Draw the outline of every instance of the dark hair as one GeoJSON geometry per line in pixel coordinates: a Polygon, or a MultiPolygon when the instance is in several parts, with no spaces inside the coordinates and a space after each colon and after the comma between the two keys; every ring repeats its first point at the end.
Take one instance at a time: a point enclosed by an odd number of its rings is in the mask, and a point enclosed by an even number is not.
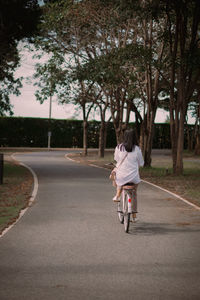
{"type": "Polygon", "coordinates": [[[124,132],[124,136],[122,146],[120,150],[122,150],[122,148],[126,148],[124,149],[128,152],[132,152],[137,144],[138,147],[138,143],[136,134],[134,130],[127,130],[124,132]]]}

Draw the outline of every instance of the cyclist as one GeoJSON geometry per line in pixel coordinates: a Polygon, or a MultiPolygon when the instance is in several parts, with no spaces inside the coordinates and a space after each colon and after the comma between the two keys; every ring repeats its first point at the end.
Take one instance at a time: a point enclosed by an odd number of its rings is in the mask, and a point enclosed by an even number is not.
{"type": "MultiPolygon", "coordinates": [[[[144,162],[141,150],[139,148],[135,132],[134,130],[126,130],[124,134],[123,143],[117,145],[115,149],[114,156],[114,160],[117,162],[116,167],[116,176],[117,192],[113,199],[114,202],[119,202],[123,184],[124,185],[128,185],[133,184],[135,185],[135,200],[137,206],[136,192],[137,194],[137,187],[140,182],[139,167],[144,165],[144,162]]],[[[134,213],[133,217],[137,216],[134,213]]]]}

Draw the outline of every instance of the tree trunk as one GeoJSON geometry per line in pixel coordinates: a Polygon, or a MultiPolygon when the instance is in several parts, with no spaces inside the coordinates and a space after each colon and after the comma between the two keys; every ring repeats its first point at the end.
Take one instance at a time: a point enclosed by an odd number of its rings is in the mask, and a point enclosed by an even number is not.
{"type": "Polygon", "coordinates": [[[177,139],[177,153],[176,168],[175,172],[178,176],[179,175],[183,173],[183,156],[184,138],[184,125],[185,117],[183,111],[180,112],[179,129],[177,139]]]}
{"type": "Polygon", "coordinates": [[[198,133],[196,139],[195,151],[195,155],[200,155],[200,133],[198,133]]]}
{"type": "Polygon", "coordinates": [[[146,167],[150,167],[151,165],[151,158],[152,148],[153,140],[154,126],[155,114],[155,110],[152,110],[148,115],[146,122],[147,125],[145,130],[144,131],[144,146],[143,144],[144,165],[146,167]]]}
{"type": "Polygon", "coordinates": [[[170,135],[171,139],[172,155],[173,171],[174,174],[176,172],[176,168],[177,152],[177,142],[176,135],[175,130],[176,132],[175,126],[176,128],[175,123],[172,116],[171,118],[170,116],[171,121],[170,122],[170,135]]]}
{"type": "Polygon", "coordinates": [[[117,144],[119,144],[123,142],[123,135],[124,131],[122,127],[123,126],[119,126],[116,130],[116,136],[117,144]]]}
{"type": "Polygon", "coordinates": [[[152,146],[152,142],[153,138],[151,133],[150,135],[146,137],[146,141],[145,146],[146,146],[144,150],[144,166],[147,167],[151,167],[151,163],[152,159],[151,161],[152,146]]]}
{"type": "Polygon", "coordinates": [[[87,156],[88,152],[88,120],[89,114],[94,104],[93,102],[88,109],[88,111],[86,111],[86,102],[84,98],[81,104],[83,116],[83,152],[84,156],[87,156]]]}
{"type": "Polygon", "coordinates": [[[84,156],[87,156],[88,152],[88,146],[87,139],[88,133],[87,128],[88,130],[88,124],[87,120],[84,120],[83,123],[83,152],[84,156]]]}
{"type": "Polygon", "coordinates": [[[187,149],[188,151],[192,151],[193,149],[193,132],[195,131],[191,130],[190,131],[190,127],[191,126],[187,125],[187,149]]]}
{"type": "Polygon", "coordinates": [[[100,129],[99,134],[99,148],[98,153],[99,157],[104,157],[106,144],[107,125],[106,120],[105,122],[105,117],[107,106],[107,104],[103,109],[99,106],[100,109],[101,121],[100,129]]]}
{"type": "Polygon", "coordinates": [[[195,125],[194,131],[194,135],[196,140],[195,147],[195,155],[200,155],[200,94],[198,95],[199,99],[199,105],[197,109],[197,113],[195,125]]]}
{"type": "Polygon", "coordinates": [[[141,125],[140,130],[139,145],[141,149],[142,153],[144,153],[144,123],[143,125],[144,121],[141,125]]]}
{"type": "Polygon", "coordinates": [[[104,157],[105,143],[105,134],[106,130],[105,121],[103,120],[101,120],[100,132],[99,137],[99,154],[98,152],[99,157],[104,157]]]}
{"type": "Polygon", "coordinates": [[[104,139],[104,149],[106,149],[107,143],[107,126],[108,122],[105,122],[105,126],[104,139]]]}
{"type": "Polygon", "coordinates": [[[170,125],[171,139],[172,151],[173,169],[173,173],[179,175],[183,173],[183,158],[184,138],[184,131],[185,113],[185,109],[181,107],[180,111],[176,111],[176,114],[180,116],[178,117],[176,116],[174,120],[174,112],[172,109],[170,112],[170,125]]]}
{"type": "Polygon", "coordinates": [[[124,132],[127,128],[130,112],[130,106],[127,106],[127,111],[126,120],[127,121],[123,122],[124,117],[124,113],[126,100],[124,93],[121,93],[121,88],[119,87],[113,94],[110,98],[110,106],[113,123],[115,131],[117,144],[118,144],[122,143],[123,139],[124,132]]]}

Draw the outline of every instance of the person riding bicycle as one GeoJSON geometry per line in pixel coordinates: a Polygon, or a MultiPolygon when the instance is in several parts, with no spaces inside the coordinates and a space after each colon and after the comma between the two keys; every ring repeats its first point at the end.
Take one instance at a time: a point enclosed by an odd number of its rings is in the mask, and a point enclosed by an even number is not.
{"type": "Polygon", "coordinates": [[[129,185],[132,183],[135,187],[135,195],[136,197],[137,187],[140,182],[139,167],[144,165],[143,157],[137,141],[136,135],[134,130],[126,130],[124,134],[123,143],[117,145],[115,149],[114,155],[114,159],[117,163],[115,173],[116,171],[116,176],[115,180],[117,185],[117,192],[113,200],[115,202],[119,202],[122,189],[123,186],[128,184],[129,185]]]}

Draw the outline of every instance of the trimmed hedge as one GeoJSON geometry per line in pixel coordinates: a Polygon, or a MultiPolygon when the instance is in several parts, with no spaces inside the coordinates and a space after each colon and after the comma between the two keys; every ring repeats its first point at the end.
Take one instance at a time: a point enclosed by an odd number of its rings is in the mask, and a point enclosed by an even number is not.
{"type": "MultiPolygon", "coordinates": [[[[51,142],[51,147],[59,147],[63,148],[68,147],[75,147],[82,148],[83,144],[83,128],[81,120],[62,120],[50,119],[34,118],[12,117],[0,117],[0,146],[9,147],[47,147],[48,135],[48,131],[52,131],[51,142]]],[[[158,149],[169,148],[171,147],[170,138],[170,128],[169,124],[157,124],[156,122],[154,132],[153,147],[158,149]]],[[[88,124],[88,148],[98,148],[100,122],[96,121],[90,121],[88,124]]],[[[115,131],[112,122],[107,124],[107,141],[106,148],[115,148],[116,142],[115,131]]],[[[133,122],[129,126],[134,127],[133,122]]],[[[185,146],[187,146],[187,140],[185,140],[185,146]]]]}
{"type": "Polygon", "coordinates": [[[52,132],[51,141],[51,147],[82,147],[82,121],[62,120],[57,120],[53,119],[49,121],[49,119],[34,118],[10,117],[0,117],[0,145],[10,147],[47,147],[48,137],[48,132],[51,131],[52,132]]]}

